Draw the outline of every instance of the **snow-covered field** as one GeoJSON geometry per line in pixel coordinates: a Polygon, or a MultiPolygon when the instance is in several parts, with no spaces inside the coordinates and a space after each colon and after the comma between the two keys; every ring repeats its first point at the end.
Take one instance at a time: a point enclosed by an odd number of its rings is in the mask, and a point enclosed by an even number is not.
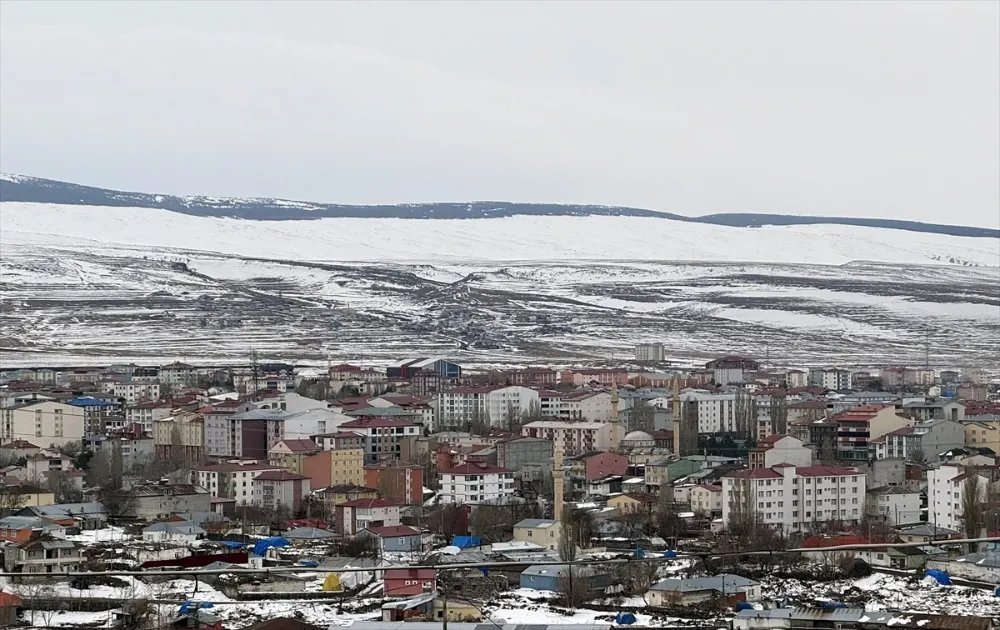
{"type": "Polygon", "coordinates": [[[928,342],[933,363],[948,368],[976,363],[1000,368],[994,347],[1000,334],[1000,239],[954,237],[884,229],[825,225],[787,227],[735,228],[634,217],[523,217],[463,220],[343,219],[268,222],[196,217],[151,209],[0,203],[0,366],[135,361],[245,362],[251,348],[269,360],[390,362],[407,356],[445,355],[467,364],[573,363],[629,355],[635,342],[661,341],[672,358],[694,362],[729,351],[765,356],[783,365],[922,363],[928,342]]]}

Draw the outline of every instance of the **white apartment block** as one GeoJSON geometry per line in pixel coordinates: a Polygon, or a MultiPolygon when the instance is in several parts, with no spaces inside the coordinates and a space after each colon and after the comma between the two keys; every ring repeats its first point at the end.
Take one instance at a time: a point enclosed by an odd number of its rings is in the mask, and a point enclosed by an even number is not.
{"type": "Polygon", "coordinates": [[[612,410],[610,393],[601,391],[602,392],[590,392],[583,394],[571,394],[563,397],[559,418],[566,420],[581,420],[600,423],[606,423],[611,421],[612,410]]]}
{"type": "Polygon", "coordinates": [[[635,360],[641,362],[661,362],[665,360],[665,351],[663,343],[644,343],[635,346],[635,360]]]}
{"type": "Polygon", "coordinates": [[[13,408],[0,409],[0,441],[7,442],[15,440],[24,440],[41,447],[61,447],[67,443],[83,440],[85,428],[85,408],[50,401],[13,408]]]}
{"type": "Polygon", "coordinates": [[[439,495],[441,503],[456,504],[494,503],[501,502],[514,494],[513,471],[494,465],[478,462],[469,462],[457,467],[439,471],[440,484],[439,495]]]}
{"type": "Polygon", "coordinates": [[[238,505],[252,505],[254,500],[254,478],[266,471],[283,471],[281,467],[244,460],[236,463],[228,463],[196,467],[191,470],[191,483],[208,489],[213,497],[234,499],[238,505]]]}
{"type": "Polygon", "coordinates": [[[166,402],[151,401],[149,402],[139,403],[133,406],[126,407],[125,412],[126,424],[140,424],[146,433],[153,435],[154,431],[155,422],[172,416],[172,409],[170,404],[166,402]]]}
{"type": "MultiPolygon", "coordinates": [[[[927,471],[928,489],[928,522],[939,527],[943,527],[957,531],[964,531],[962,515],[966,481],[968,475],[961,466],[947,464],[927,471]]],[[[989,481],[987,477],[979,475],[980,502],[985,503],[989,481]]]]}
{"type": "Polygon", "coordinates": [[[686,402],[692,401],[697,402],[698,433],[719,433],[736,431],[736,394],[718,394],[691,392],[687,392],[680,395],[681,401],[686,402]]]}
{"type": "Polygon", "coordinates": [[[478,420],[494,426],[500,426],[506,421],[509,412],[519,415],[523,412],[528,412],[533,405],[541,408],[541,401],[538,390],[520,386],[492,387],[459,387],[437,393],[437,412],[439,424],[435,429],[460,427],[467,422],[478,420]]]}
{"type": "Polygon", "coordinates": [[[522,435],[550,440],[557,446],[562,444],[567,456],[597,451],[604,451],[610,448],[612,427],[611,423],[601,422],[578,422],[551,420],[542,420],[528,423],[522,426],[522,435]]]}
{"type": "Polygon", "coordinates": [[[919,493],[899,486],[885,486],[878,488],[873,488],[866,493],[866,513],[875,520],[894,526],[919,523],[921,519],[921,499],[919,493]]]}
{"type": "Polygon", "coordinates": [[[782,464],[771,468],[738,471],[725,476],[723,480],[722,513],[723,522],[727,525],[732,521],[734,506],[745,506],[759,514],[765,524],[789,532],[810,531],[815,523],[835,521],[851,524],[860,522],[864,514],[866,491],[866,475],[852,468],[818,466],[798,467],[788,464],[782,464]]]}
{"type": "Polygon", "coordinates": [[[127,404],[133,404],[141,401],[156,400],[160,398],[160,384],[157,382],[152,383],[142,382],[119,382],[109,381],[103,383],[103,389],[105,393],[113,394],[114,396],[125,400],[127,404]]]}

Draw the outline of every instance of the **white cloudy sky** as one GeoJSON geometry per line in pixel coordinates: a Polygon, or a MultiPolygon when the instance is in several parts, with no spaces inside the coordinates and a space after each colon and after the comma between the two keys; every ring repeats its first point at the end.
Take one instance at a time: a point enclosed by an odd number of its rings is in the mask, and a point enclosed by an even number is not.
{"type": "Polygon", "coordinates": [[[1000,227],[1000,4],[993,2],[710,2],[294,3],[16,2],[0,2],[0,169],[109,187],[155,192],[277,196],[352,203],[493,199],[633,205],[693,214],[746,211],[902,218],[1000,227]]]}

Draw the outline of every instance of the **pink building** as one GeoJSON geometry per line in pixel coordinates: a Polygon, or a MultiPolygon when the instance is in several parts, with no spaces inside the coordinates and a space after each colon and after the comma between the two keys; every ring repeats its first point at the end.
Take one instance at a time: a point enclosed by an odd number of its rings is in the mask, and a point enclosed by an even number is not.
{"type": "Polygon", "coordinates": [[[600,479],[609,476],[625,476],[630,461],[627,457],[613,453],[607,452],[603,452],[593,455],[585,460],[585,476],[588,481],[600,479]]]}

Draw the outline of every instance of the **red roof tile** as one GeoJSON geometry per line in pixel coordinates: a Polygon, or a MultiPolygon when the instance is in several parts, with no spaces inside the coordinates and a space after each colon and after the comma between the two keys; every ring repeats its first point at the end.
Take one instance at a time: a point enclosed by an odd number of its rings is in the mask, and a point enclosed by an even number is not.
{"type": "Polygon", "coordinates": [[[421,533],[417,530],[407,526],[400,525],[398,526],[386,526],[368,527],[366,530],[380,537],[418,536],[421,533]]]}
{"type": "Polygon", "coordinates": [[[310,478],[308,477],[284,470],[274,470],[264,472],[254,478],[254,481],[292,481],[308,479],[310,478]]]}
{"type": "Polygon", "coordinates": [[[390,507],[395,506],[395,504],[380,499],[372,498],[366,498],[362,499],[358,499],[338,504],[337,507],[367,508],[390,507]]]}
{"type": "Polygon", "coordinates": [[[506,468],[482,462],[468,462],[459,466],[453,468],[440,470],[438,474],[463,475],[492,474],[499,474],[512,473],[512,471],[506,468]]]}

